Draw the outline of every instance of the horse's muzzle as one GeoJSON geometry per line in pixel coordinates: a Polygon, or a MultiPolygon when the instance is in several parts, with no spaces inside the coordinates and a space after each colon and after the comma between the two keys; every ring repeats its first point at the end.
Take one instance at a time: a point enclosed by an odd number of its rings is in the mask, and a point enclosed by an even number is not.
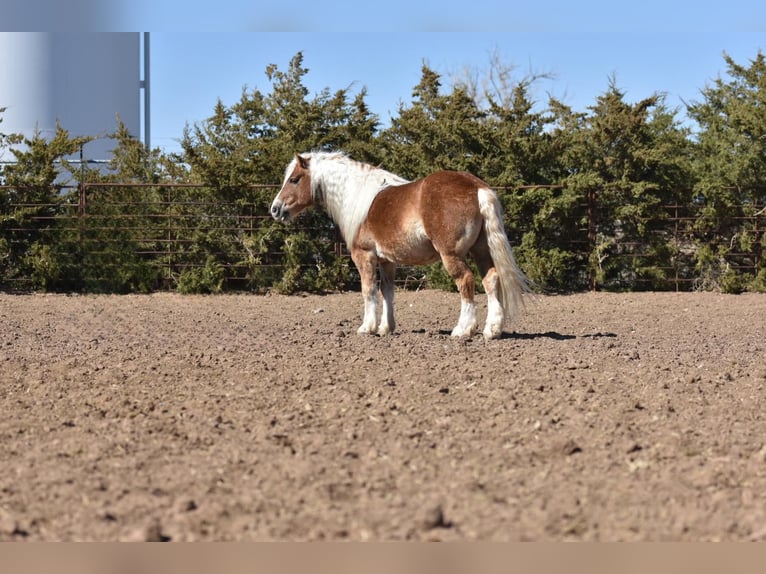
{"type": "Polygon", "coordinates": [[[274,219],[280,221],[287,221],[290,216],[289,212],[281,201],[275,201],[271,207],[271,214],[274,219]]]}

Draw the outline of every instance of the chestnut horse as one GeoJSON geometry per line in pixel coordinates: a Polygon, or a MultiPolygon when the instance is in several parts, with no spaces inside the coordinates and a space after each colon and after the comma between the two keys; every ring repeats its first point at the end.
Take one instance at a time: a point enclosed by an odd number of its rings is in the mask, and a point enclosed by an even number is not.
{"type": "Polygon", "coordinates": [[[501,337],[504,319],[510,319],[523,302],[522,295],[530,290],[528,280],[516,264],[503,225],[501,206],[496,194],[482,180],[466,172],[440,171],[412,183],[383,169],[355,161],[343,153],[313,152],[296,155],[287,167],[282,187],[271,206],[271,214],[276,220],[285,221],[295,217],[312,204],[321,204],[339,227],[361,276],[364,305],[364,318],[358,333],[390,334],[395,328],[393,305],[395,264],[429,264],[440,259],[456,283],[461,299],[460,317],[451,334],[455,336],[472,336],[478,329],[474,299],[475,285],[474,276],[466,260],[469,252],[477,264],[487,296],[488,311],[483,336],[489,339],[501,337]],[[383,295],[382,316],[378,324],[375,272],[380,267],[380,287],[383,295]]]}

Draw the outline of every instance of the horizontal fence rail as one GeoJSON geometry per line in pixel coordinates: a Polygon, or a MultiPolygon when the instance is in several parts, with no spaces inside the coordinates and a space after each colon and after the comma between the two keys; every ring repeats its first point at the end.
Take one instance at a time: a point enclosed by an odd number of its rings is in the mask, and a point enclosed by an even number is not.
{"type": "MultiPolygon", "coordinates": [[[[221,188],[192,184],[87,183],[74,187],[59,187],[54,194],[32,189],[0,186],[0,287],[20,290],[32,288],[118,292],[177,289],[200,292],[228,289],[257,291],[277,287],[286,291],[316,288],[353,288],[359,281],[342,238],[333,224],[316,209],[289,226],[272,221],[268,208],[279,186],[273,185],[221,188]]],[[[758,204],[739,205],[713,217],[702,214],[697,203],[678,200],[657,207],[650,218],[634,218],[629,226],[642,228],[639,240],[629,232],[628,221],[613,218],[613,209],[602,204],[598,190],[588,190],[567,212],[557,228],[545,230],[533,221],[540,206],[528,201],[523,212],[507,211],[506,226],[513,248],[520,248],[528,234],[536,232],[536,242],[567,253],[567,284],[574,290],[583,288],[684,290],[712,288],[716,277],[701,270],[701,250],[707,249],[717,268],[755,277],[764,268],[763,255],[766,209],[758,204]]],[[[397,283],[404,288],[426,287],[430,282],[423,268],[405,267],[398,270],[397,283]]],[[[542,186],[496,188],[507,205],[517,206],[542,186]]],[[[551,195],[562,192],[563,186],[546,186],[551,195]]],[[[522,250],[522,259],[531,255],[522,250]]]]}

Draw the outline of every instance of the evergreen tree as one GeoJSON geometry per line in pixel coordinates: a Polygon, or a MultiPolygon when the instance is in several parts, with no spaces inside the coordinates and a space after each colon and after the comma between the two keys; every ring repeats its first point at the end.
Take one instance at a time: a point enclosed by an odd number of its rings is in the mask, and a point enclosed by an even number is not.
{"type": "MultiPolygon", "coordinates": [[[[7,134],[0,131],[0,157],[5,156],[7,149],[12,145],[21,143],[24,137],[20,134],[7,134]]],[[[0,185],[4,184],[5,180],[3,175],[4,167],[1,163],[0,166],[0,185]]],[[[2,114],[6,111],[7,107],[0,107],[0,126],[3,122],[2,114]]]]}
{"type": "Polygon", "coordinates": [[[559,149],[559,165],[552,168],[563,176],[564,190],[536,190],[542,196],[545,216],[537,219],[535,237],[525,237],[524,248],[529,251],[528,256],[545,269],[558,269],[557,277],[579,288],[585,287],[583,270],[587,269],[587,281],[615,288],[626,288],[645,280],[651,286],[661,286],[674,265],[667,238],[654,227],[667,217],[666,206],[676,202],[674,190],[687,180],[689,155],[688,132],[680,126],[673,111],[666,108],[663,95],[656,94],[635,104],[628,104],[612,78],[608,89],[586,113],[576,113],[559,101],[551,100],[551,109],[557,119],[553,133],[553,149],[559,149]],[[562,273],[561,264],[572,271],[562,273]]]}
{"type": "Polygon", "coordinates": [[[249,185],[282,182],[285,167],[295,153],[318,149],[347,151],[356,159],[373,162],[379,161],[374,142],[378,121],[366,105],[364,88],[352,99],[347,89],[332,91],[327,87],[311,98],[303,80],[308,70],[303,64],[303,55],[299,52],[292,59],[285,72],[270,64],[265,73],[271,85],[271,92],[244,91],[239,102],[229,107],[219,101],[211,118],[185,130],[182,142],[183,160],[189,167],[192,181],[208,184],[215,197],[236,204],[252,206],[250,217],[259,218],[253,232],[235,239],[240,246],[238,259],[228,264],[249,266],[249,281],[252,288],[274,287],[286,291],[340,287],[351,281],[348,263],[335,256],[337,235],[334,226],[322,211],[312,210],[288,227],[270,220],[268,209],[276,189],[248,190],[249,185]],[[287,263],[284,273],[277,265],[287,263]]]}
{"type": "Polygon", "coordinates": [[[160,188],[160,184],[182,182],[185,177],[184,167],[163,154],[157,149],[151,150],[133,136],[119,119],[117,129],[110,137],[116,144],[112,151],[112,156],[106,168],[86,170],[82,172],[85,198],[84,215],[79,224],[79,233],[71,247],[61,244],[62,251],[72,253],[79,251],[76,276],[60,287],[93,292],[146,292],[161,286],[163,273],[167,268],[164,253],[168,251],[169,217],[172,212],[171,202],[178,200],[170,188],[160,188]]]}
{"type": "Polygon", "coordinates": [[[668,213],[665,206],[676,203],[675,189],[685,183],[688,172],[684,168],[687,134],[674,119],[674,113],[664,106],[664,96],[656,94],[632,105],[624,101],[624,94],[612,81],[607,92],[599,97],[588,120],[588,142],[582,149],[582,163],[588,166],[588,179],[597,185],[596,198],[598,208],[596,245],[592,246],[591,265],[597,270],[599,283],[612,283],[614,287],[627,288],[641,280],[649,280],[649,286],[662,284],[671,265],[667,248],[669,238],[657,232],[668,213]]]}
{"type": "Polygon", "coordinates": [[[697,265],[702,287],[718,287],[730,292],[745,289],[766,290],[766,262],[763,257],[766,235],[763,230],[766,225],[766,108],[766,58],[761,51],[747,66],[739,64],[724,53],[728,77],[720,77],[702,90],[703,100],[687,106],[689,115],[699,126],[697,134],[695,205],[699,243],[697,251],[697,265]],[[740,274],[738,268],[756,269],[756,278],[740,274]]]}
{"type": "Polygon", "coordinates": [[[696,136],[699,146],[695,171],[699,181],[696,191],[706,193],[708,201],[732,204],[761,199],[751,188],[763,186],[766,181],[766,58],[760,50],[748,67],[738,64],[729,56],[724,54],[727,70],[727,78],[720,77],[701,91],[704,99],[700,102],[694,102],[688,106],[688,115],[700,126],[696,136]]]}
{"type": "Polygon", "coordinates": [[[55,133],[51,139],[46,139],[38,131],[31,139],[14,136],[10,139],[16,144],[10,150],[16,161],[3,167],[3,182],[9,187],[3,191],[0,206],[0,282],[9,284],[20,279],[27,281],[30,288],[50,288],[56,277],[62,273],[61,262],[57,260],[52,248],[59,239],[57,232],[57,221],[61,216],[76,210],[78,194],[65,191],[65,186],[72,181],[72,174],[77,172],[67,158],[77,153],[83,144],[92,139],[87,137],[72,137],[58,124],[55,133]]]}
{"type": "Polygon", "coordinates": [[[486,142],[485,179],[503,186],[542,185],[557,183],[558,179],[555,156],[549,129],[554,119],[548,110],[536,110],[536,105],[529,95],[531,81],[524,80],[516,85],[509,96],[497,102],[489,96],[488,121],[491,136],[486,142]]]}
{"type": "Polygon", "coordinates": [[[441,169],[463,170],[481,175],[485,151],[486,129],[483,123],[484,115],[463,86],[457,86],[448,94],[441,94],[441,76],[424,64],[420,81],[413,89],[413,101],[411,106],[401,105],[398,111],[398,117],[392,119],[392,126],[381,133],[382,144],[385,148],[385,168],[407,178],[414,179],[441,169]]]}
{"type": "MultiPolygon", "coordinates": [[[[266,69],[269,91],[243,89],[240,100],[229,106],[218,100],[209,118],[184,128],[181,153],[167,156],[136,141],[121,122],[113,136],[116,147],[108,167],[73,166],[68,160],[91,138],[72,138],[60,125],[52,139],[0,134],[0,150],[9,148],[18,161],[1,167],[0,182],[8,185],[0,195],[0,283],[49,289],[122,292],[172,286],[184,292],[215,292],[225,288],[274,289],[286,292],[344,288],[358,280],[349,259],[338,252],[338,233],[322,210],[312,210],[289,226],[274,222],[267,211],[293,153],[317,149],[347,151],[353,158],[383,166],[413,180],[443,168],[471,171],[497,189],[505,207],[506,228],[522,268],[543,288],[567,291],[597,285],[613,289],[666,287],[669,279],[694,280],[699,288],[766,290],[764,219],[766,212],[766,58],[760,53],[745,66],[726,56],[727,74],[702,90],[703,100],[686,108],[699,128],[693,139],[659,93],[630,104],[614,80],[584,113],[551,98],[543,108],[530,95],[536,76],[513,80],[512,69],[495,60],[487,81],[471,78],[443,87],[441,74],[424,65],[410,102],[402,103],[389,128],[379,132],[379,120],[366,106],[366,90],[324,89],[311,96],[303,81],[308,71],[299,51],[284,71],[273,65],[266,69]],[[80,181],[84,196],[61,186],[80,181]],[[195,187],[172,187],[172,183],[193,183],[195,187]]],[[[437,265],[422,275],[431,286],[453,286],[437,265]]]]}

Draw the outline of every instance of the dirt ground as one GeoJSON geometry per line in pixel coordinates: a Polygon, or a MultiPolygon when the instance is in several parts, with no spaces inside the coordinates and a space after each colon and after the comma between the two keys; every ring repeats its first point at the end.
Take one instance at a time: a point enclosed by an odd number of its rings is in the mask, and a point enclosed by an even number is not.
{"type": "Polygon", "coordinates": [[[141,296],[0,295],[0,540],[403,540],[766,541],[766,296],[701,293],[584,294],[538,298],[498,341],[450,338],[460,308],[457,294],[427,291],[396,293],[398,334],[385,338],[355,335],[363,311],[359,293],[307,296],[183,296],[167,293],[141,296]]]}

